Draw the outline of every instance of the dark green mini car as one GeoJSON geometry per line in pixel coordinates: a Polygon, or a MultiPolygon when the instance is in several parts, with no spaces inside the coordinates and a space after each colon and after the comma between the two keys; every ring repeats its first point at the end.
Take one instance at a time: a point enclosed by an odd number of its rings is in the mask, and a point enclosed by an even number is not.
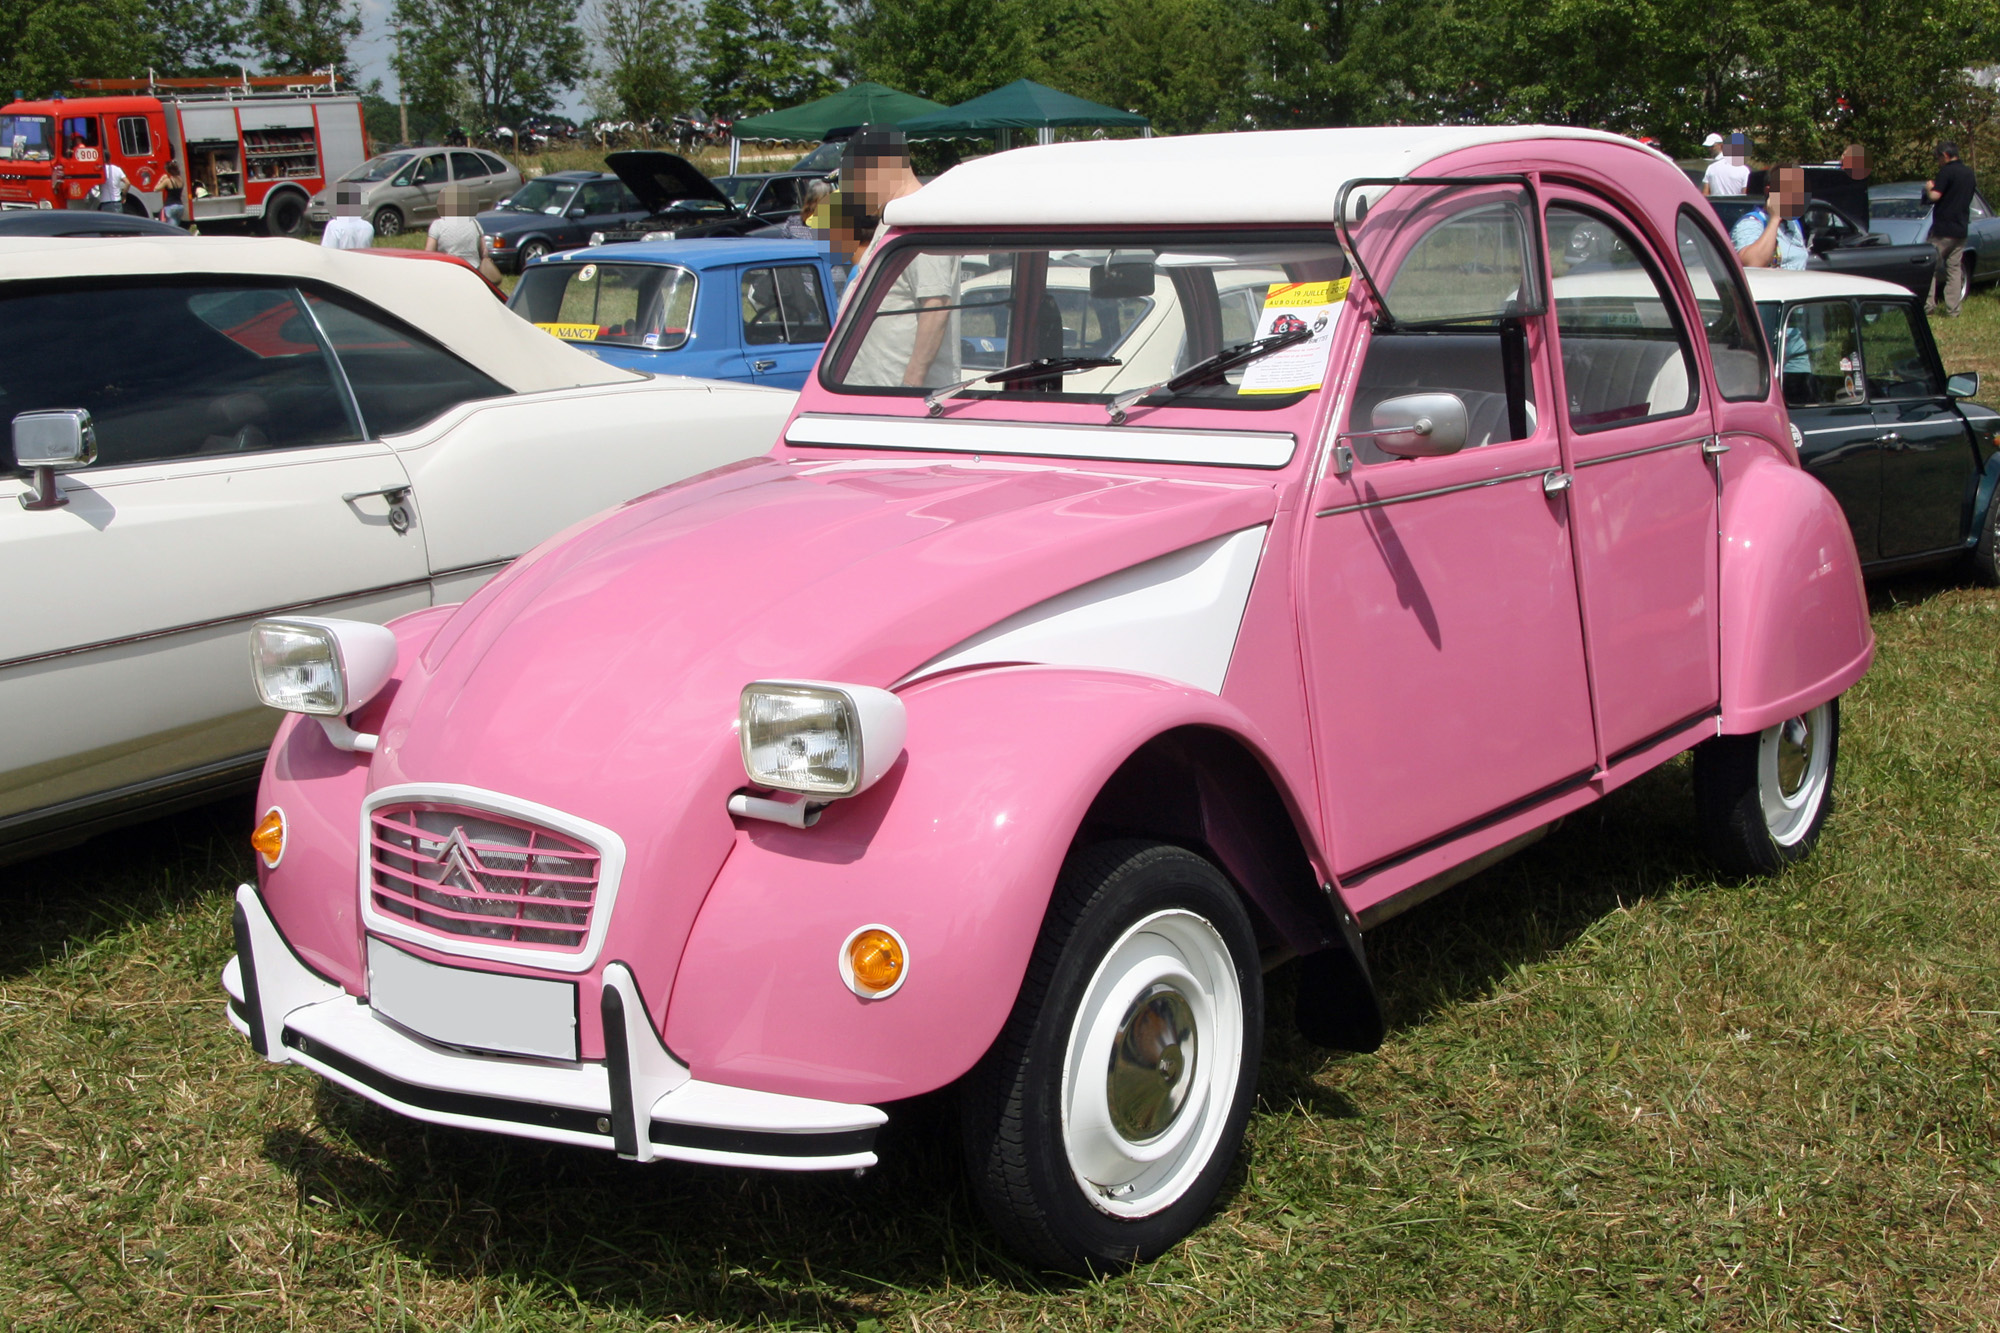
{"type": "Polygon", "coordinates": [[[1752,269],[1747,275],[1784,381],[1785,397],[1802,463],[1831,490],[1847,514],[1865,573],[1872,576],[1923,565],[1970,560],[1976,577],[1986,584],[2000,583],[1996,543],[1999,413],[1969,400],[1978,392],[1978,374],[1945,374],[1920,300],[1901,286],[1837,273],[1752,269]]]}

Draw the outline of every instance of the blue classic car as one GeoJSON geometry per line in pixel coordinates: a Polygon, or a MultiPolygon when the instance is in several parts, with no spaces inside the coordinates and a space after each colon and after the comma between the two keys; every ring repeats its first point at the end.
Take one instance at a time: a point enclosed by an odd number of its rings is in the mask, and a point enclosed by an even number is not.
{"type": "Polygon", "coordinates": [[[825,342],[847,278],[847,265],[834,261],[824,244],[811,240],[757,239],[695,239],[600,246],[548,257],[528,265],[508,305],[527,320],[615,365],[639,371],[735,381],[800,389],[825,342]]]}

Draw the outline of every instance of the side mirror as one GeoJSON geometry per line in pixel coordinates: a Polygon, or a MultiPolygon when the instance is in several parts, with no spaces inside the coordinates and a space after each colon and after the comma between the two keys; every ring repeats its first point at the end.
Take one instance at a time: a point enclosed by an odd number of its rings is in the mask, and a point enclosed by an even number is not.
{"type": "Polygon", "coordinates": [[[1346,433],[1342,438],[1372,438],[1382,451],[1403,458],[1439,456],[1456,453],[1464,447],[1468,433],[1468,415],[1463,400],[1454,393],[1434,392],[1405,395],[1383,401],[1374,408],[1371,418],[1372,430],[1346,433]]]}
{"type": "Polygon", "coordinates": [[[1951,374],[1947,379],[1946,392],[1949,397],[1956,399],[1969,399],[1977,396],[1980,384],[1980,373],[1975,371],[1951,374]]]}
{"type": "Polygon", "coordinates": [[[580,206],[567,209],[566,216],[572,220],[579,220],[587,216],[587,210],[580,206]]]}
{"type": "Polygon", "coordinates": [[[1128,299],[1149,297],[1154,294],[1156,276],[1151,254],[1136,260],[1122,260],[1114,253],[1102,264],[1092,266],[1089,272],[1089,292],[1093,299],[1128,299]]]}
{"type": "Polygon", "coordinates": [[[89,410],[77,408],[25,412],[13,417],[12,438],[16,466],[35,471],[35,491],[19,496],[22,507],[31,510],[53,509],[69,503],[55,483],[55,471],[87,467],[96,460],[97,443],[89,410]]]}

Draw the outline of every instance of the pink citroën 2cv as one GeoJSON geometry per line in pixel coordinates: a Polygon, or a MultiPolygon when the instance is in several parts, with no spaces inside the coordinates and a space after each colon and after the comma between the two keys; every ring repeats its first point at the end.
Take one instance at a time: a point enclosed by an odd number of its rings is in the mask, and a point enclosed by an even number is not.
{"type": "Polygon", "coordinates": [[[1035,1264],[1087,1272],[1157,1255],[1200,1222],[1240,1149],[1262,1043],[1265,969],[1301,957],[1299,1024],[1322,1043],[1370,1050],[1383,1036],[1361,932],[1530,841],[1557,819],[1690,749],[1700,828],[1716,858],[1740,873],[1774,869],[1810,848],[1830,809],[1841,693],[1868,667],[1874,646],[1849,529],[1831,495],[1801,470],[1743,275],[1712,213],[1670,161],[1638,143],[1585,130],[1519,127],[1300,131],[1030,147],[962,166],[886,210],[887,233],[773,452],[631,501],[541,545],[469,599],[381,626],[276,618],[255,627],[251,656],[265,701],[289,712],[261,781],[258,884],[239,889],[229,1016],[256,1048],[418,1120],[610,1150],[622,1156],[795,1171],[870,1167],[883,1105],[957,1083],[972,1190],[1004,1239],[1035,1264]]]}

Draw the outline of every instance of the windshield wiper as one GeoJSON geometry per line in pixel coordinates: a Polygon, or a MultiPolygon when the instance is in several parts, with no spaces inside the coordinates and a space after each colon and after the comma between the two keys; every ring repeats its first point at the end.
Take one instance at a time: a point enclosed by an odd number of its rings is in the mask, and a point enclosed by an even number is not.
{"type": "Polygon", "coordinates": [[[1076,371],[1123,365],[1117,358],[1087,357],[1045,357],[982,374],[932,391],[926,398],[927,413],[931,416],[940,415],[946,401],[982,383],[994,381],[1043,379],[1076,371]]]}
{"type": "Polygon", "coordinates": [[[1288,332],[1274,334],[1225,348],[1213,355],[1198,362],[1165,381],[1116,395],[1107,406],[1112,424],[1123,424],[1129,408],[1143,399],[1163,391],[1170,397],[1186,389],[1221,378],[1226,372],[1275,352],[1308,340],[1314,335],[1314,329],[1303,327],[1288,332]]]}

